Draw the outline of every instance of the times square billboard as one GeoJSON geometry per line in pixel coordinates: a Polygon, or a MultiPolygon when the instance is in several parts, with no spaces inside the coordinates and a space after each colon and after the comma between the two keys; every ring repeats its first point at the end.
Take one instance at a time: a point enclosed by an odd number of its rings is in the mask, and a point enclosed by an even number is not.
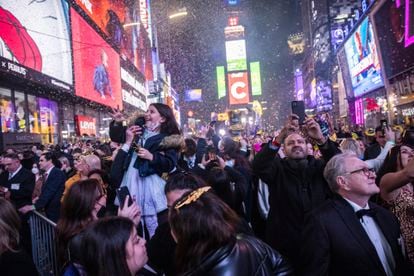
{"type": "Polygon", "coordinates": [[[98,27],[120,51],[122,59],[127,59],[134,64],[137,69],[145,75],[148,80],[153,79],[152,66],[151,37],[149,34],[151,33],[150,23],[149,4],[149,0],[141,0],[137,1],[133,0],[74,0],[79,7],[87,14],[98,27]]]}
{"type": "Polygon", "coordinates": [[[73,53],[75,77],[75,87],[76,95],[114,108],[122,108],[121,82],[120,73],[120,59],[118,54],[74,9],[71,9],[72,34],[73,53]]]}
{"type": "Polygon", "coordinates": [[[239,71],[243,71],[247,70],[246,44],[245,39],[240,39],[242,40],[234,40],[226,41],[225,44],[226,51],[227,71],[230,72],[239,71]]]}
{"type": "Polygon", "coordinates": [[[69,6],[66,1],[31,1],[9,0],[0,0],[0,71],[15,75],[48,86],[61,89],[67,91],[71,91],[73,82],[70,37],[69,16],[68,12],[69,6]]]}
{"type": "Polygon", "coordinates": [[[388,78],[391,78],[408,70],[414,66],[414,45],[411,44],[414,42],[414,23],[413,12],[414,8],[412,2],[398,1],[385,1],[381,7],[377,11],[374,15],[374,19],[380,47],[381,47],[382,57],[385,73],[388,78]]]}
{"type": "Polygon", "coordinates": [[[381,67],[378,54],[378,48],[376,45],[372,24],[368,18],[365,18],[351,35],[345,43],[344,47],[346,55],[346,59],[352,86],[353,96],[358,97],[383,86],[384,84],[381,74],[381,67]]]}

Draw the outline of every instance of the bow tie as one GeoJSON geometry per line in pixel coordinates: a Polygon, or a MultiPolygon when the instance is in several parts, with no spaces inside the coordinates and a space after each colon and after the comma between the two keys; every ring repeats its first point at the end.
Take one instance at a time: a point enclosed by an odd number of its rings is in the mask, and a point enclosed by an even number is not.
{"type": "Polygon", "coordinates": [[[358,218],[358,219],[362,219],[364,217],[362,216],[367,216],[374,217],[376,213],[376,210],[374,209],[362,209],[360,210],[355,213],[358,218]]]}

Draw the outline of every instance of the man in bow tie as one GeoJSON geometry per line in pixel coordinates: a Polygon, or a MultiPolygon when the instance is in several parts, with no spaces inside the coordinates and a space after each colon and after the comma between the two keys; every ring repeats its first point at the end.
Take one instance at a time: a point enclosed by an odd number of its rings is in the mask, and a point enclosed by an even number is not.
{"type": "Polygon", "coordinates": [[[401,238],[399,225],[397,220],[388,210],[368,201],[372,195],[379,193],[379,189],[375,183],[376,176],[374,171],[369,169],[367,165],[355,155],[350,153],[344,153],[335,156],[327,164],[324,170],[324,176],[335,196],[308,216],[303,233],[303,246],[301,252],[301,275],[388,275],[412,275],[408,270],[407,264],[402,254],[404,245],[401,238]]]}

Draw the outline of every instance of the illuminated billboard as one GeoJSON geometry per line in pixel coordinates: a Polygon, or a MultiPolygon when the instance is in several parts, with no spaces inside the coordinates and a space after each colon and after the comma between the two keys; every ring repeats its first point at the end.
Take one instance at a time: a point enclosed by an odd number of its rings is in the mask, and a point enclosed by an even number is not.
{"type": "Polygon", "coordinates": [[[148,21],[148,13],[146,0],[135,1],[111,0],[74,0],[110,39],[121,51],[121,56],[130,60],[135,66],[139,70],[147,76],[149,68],[153,69],[147,58],[151,58],[151,51],[148,21]]]}
{"type": "Polygon", "coordinates": [[[250,70],[251,84],[252,94],[253,96],[257,96],[262,95],[261,79],[260,68],[260,62],[251,62],[250,65],[250,70]]]}
{"type": "Polygon", "coordinates": [[[197,102],[201,102],[202,100],[202,89],[190,89],[192,90],[187,90],[185,91],[184,100],[186,102],[192,102],[196,101],[197,102]]]}
{"type": "Polygon", "coordinates": [[[317,81],[316,92],[316,98],[317,104],[316,108],[317,112],[321,112],[324,111],[324,112],[332,110],[333,101],[332,96],[332,89],[331,82],[327,80],[319,80],[317,81]]]}
{"type": "Polygon", "coordinates": [[[88,99],[114,108],[118,107],[122,107],[120,71],[120,58],[116,51],[107,44],[86,22],[78,13],[71,9],[71,15],[73,39],[73,53],[75,76],[75,85],[76,95],[88,99]],[[87,41],[87,46],[84,45],[87,41]]]}
{"type": "Polygon", "coordinates": [[[90,136],[96,136],[96,118],[94,118],[87,116],[79,115],[75,115],[76,133],[79,136],[85,135],[90,136]]]}
{"type": "Polygon", "coordinates": [[[373,30],[371,22],[366,17],[356,29],[356,30],[346,42],[344,47],[345,49],[352,86],[353,93],[355,97],[359,96],[378,88],[384,85],[381,74],[381,68],[378,56],[378,50],[375,42],[373,30]]]}
{"type": "Polygon", "coordinates": [[[225,70],[224,66],[217,66],[216,69],[217,80],[218,98],[219,99],[226,96],[226,91],[225,74],[225,70]]]}
{"type": "Polygon", "coordinates": [[[247,70],[246,51],[246,45],[245,40],[234,40],[230,41],[226,41],[225,43],[226,51],[227,71],[229,72],[238,71],[242,71],[247,70]]]}
{"type": "Polygon", "coordinates": [[[246,104],[250,102],[249,90],[248,75],[248,73],[246,72],[241,72],[239,73],[229,73],[228,75],[229,105],[246,104]]]}
{"type": "Polygon", "coordinates": [[[381,48],[384,65],[384,69],[387,77],[390,78],[401,73],[414,66],[414,45],[410,45],[406,47],[407,38],[405,37],[406,29],[408,24],[404,21],[404,6],[396,7],[396,3],[392,1],[385,1],[384,5],[374,15],[379,44],[381,48]]]}
{"type": "Polygon", "coordinates": [[[302,69],[301,71],[298,67],[298,69],[296,69],[294,74],[295,84],[295,99],[299,101],[303,101],[304,99],[303,79],[302,69]]]}
{"type": "Polygon", "coordinates": [[[31,1],[9,0],[0,0],[0,56],[4,58],[1,67],[7,64],[7,68],[0,68],[17,74],[22,77],[52,85],[67,89],[71,89],[72,79],[70,36],[68,16],[68,4],[64,1],[31,1]],[[53,78],[59,81],[42,78],[42,74],[53,78]],[[29,68],[35,71],[28,70],[25,68],[29,68]]]}

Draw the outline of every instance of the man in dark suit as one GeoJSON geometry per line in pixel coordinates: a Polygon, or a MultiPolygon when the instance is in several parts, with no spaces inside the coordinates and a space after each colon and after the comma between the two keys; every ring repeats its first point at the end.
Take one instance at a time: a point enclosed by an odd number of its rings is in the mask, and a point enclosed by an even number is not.
{"type": "Polygon", "coordinates": [[[27,205],[19,209],[20,212],[25,213],[35,210],[44,210],[47,217],[52,221],[57,222],[60,212],[60,200],[62,196],[66,179],[65,174],[59,169],[55,167],[53,162],[55,158],[51,152],[41,154],[39,161],[39,168],[45,172],[45,181],[42,187],[42,190],[38,200],[36,201],[34,205],[27,205]]]}
{"type": "Polygon", "coordinates": [[[365,150],[364,155],[364,160],[366,160],[375,159],[381,152],[382,148],[384,148],[385,144],[387,141],[382,127],[378,126],[375,130],[375,142],[372,144],[365,150]]]}
{"type": "Polygon", "coordinates": [[[387,210],[373,203],[368,202],[370,197],[380,191],[375,182],[375,172],[369,169],[367,165],[354,154],[345,153],[333,157],[327,164],[324,171],[324,175],[331,189],[336,195],[319,208],[314,211],[308,216],[303,233],[303,239],[301,257],[301,263],[299,267],[301,275],[333,275],[337,276],[344,275],[410,275],[407,269],[407,265],[402,253],[403,244],[397,219],[387,210]]]}
{"type": "Polygon", "coordinates": [[[10,195],[10,200],[17,209],[32,203],[32,194],[34,189],[35,183],[35,176],[30,171],[26,169],[22,166],[17,154],[13,153],[9,154],[6,154],[3,160],[3,164],[6,170],[0,175],[0,185],[6,189],[10,195]]]}

